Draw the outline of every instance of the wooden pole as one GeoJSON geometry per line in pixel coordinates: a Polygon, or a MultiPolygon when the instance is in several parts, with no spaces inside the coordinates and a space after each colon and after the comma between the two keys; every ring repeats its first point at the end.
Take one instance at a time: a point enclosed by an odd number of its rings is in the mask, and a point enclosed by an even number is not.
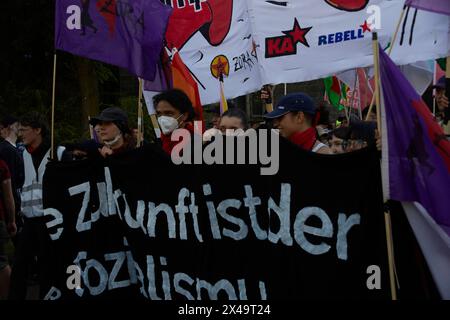
{"type": "Polygon", "coordinates": [[[156,138],[160,138],[161,136],[161,132],[159,126],[159,124],[157,118],[155,114],[151,114],[150,117],[155,133],[156,138]]]}
{"type": "MultiPolygon", "coordinates": [[[[384,213],[385,221],[386,241],[388,258],[389,276],[391,293],[391,300],[397,300],[397,296],[395,278],[395,267],[394,250],[392,232],[392,228],[390,214],[389,209],[384,213]]],[[[375,91],[374,93],[376,102],[377,112],[377,130],[381,136],[381,124],[380,101],[380,96],[381,92],[380,87],[380,76],[379,53],[379,49],[377,33],[375,32],[372,34],[373,38],[372,44],[373,44],[374,65],[375,81],[375,91]]]]}
{"type": "MultiPolygon", "coordinates": [[[[363,119],[362,114],[362,100],[361,93],[360,82],[358,70],[356,70],[356,74],[358,93],[358,112],[359,118],[362,122],[363,119]]],[[[364,69],[360,69],[363,71],[364,73],[364,69]]]]}
{"type": "Polygon", "coordinates": [[[389,274],[391,294],[391,299],[393,300],[397,300],[396,284],[395,279],[395,268],[394,251],[393,246],[392,227],[390,213],[388,209],[384,214],[385,220],[386,237],[387,245],[388,258],[389,270],[389,274]]]}
{"type": "MultiPolygon", "coordinates": [[[[450,57],[449,55],[446,59],[446,84],[445,93],[446,97],[450,99],[450,57]]],[[[445,123],[443,126],[443,130],[446,135],[450,135],[450,119],[445,126],[445,123]]],[[[444,116],[447,121],[450,117],[450,106],[446,109],[445,107],[444,116]]]]}
{"type": "MultiPolygon", "coordinates": [[[[358,73],[356,68],[355,71],[355,79],[352,94],[350,99],[349,112],[349,118],[352,112],[355,98],[356,92],[356,88],[358,81],[358,73]]],[[[350,125],[350,118],[349,120],[348,119],[350,125]]]]}
{"type": "Polygon", "coordinates": [[[350,124],[350,120],[349,113],[347,108],[348,107],[344,105],[344,109],[345,115],[348,125],[350,124]]]}
{"type": "Polygon", "coordinates": [[[54,154],[55,138],[54,133],[55,105],[56,85],[56,75],[57,59],[57,55],[55,51],[54,55],[53,68],[53,73],[52,94],[52,100],[51,121],[51,144],[50,157],[53,161],[55,159],[54,154]]]}
{"type": "Polygon", "coordinates": [[[379,133],[380,131],[381,125],[380,104],[380,78],[379,57],[379,52],[378,37],[376,32],[372,33],[373,39],[373,45],[374,63],[375,85],[375,99],[376,103],[377,123],[377,129],[379,133]]]}
{"type": "Polygon", "coordinates": [[[273,98],[274,86],[268,85],[266,85],[265,88],[265,90],[269,93],[270,97],[269,99],[266,99],[265,104],[265,108],[267,113],[272,112],[273,110],[273,98]]]}
{"type": "Polygon", "coordinates": [[[90,139],[94,140],[95,139],[94,132],[94,128],[90,123],[91,118],[92,117],[88,116],[89,129],[90,139]]]}
{"type": "Polygon", "coordinates": [[[403,19],[406,8],[406,4],[403,8],[395,30],[394,35],[392,39],[391,44],[388,50],[388,55],[390,55],[394,46],[396,39],[397,38],[401,23],[403,19]]]}
{"type": "Polygon", "coordinates": [[[143,80],[140,78],[138,78],[139,83],[138,100],[138,111],[137,128],[138,132],[136,142],[136,147],[138,147],[142,146],[143,138],[143,109],[142,105],[143,87],[143,80]]]}
{"type": "MultiPolygon", "coordinates": [[[[392,51],[400,28],[401,22],[403,19],[406,8],[406,4],[403,8],[399,19],[391,42],[388,51],[388,53],[389,57],[392,51]]],[[[375,95],[373,95],[371,103],[365,120],[367,121],[369,117],[373,107],[373,105],[375,101],[375,95]]],[[[378,119],[378,114],[377,117],[378,119]]]]}
{"type": "MultiPolygon", "coordinates": [[[[432,92],[433,102],[433,116],[436,117],[436,101],[435,97],[436,93],[436,89],[433,88],[432,92]]],[[[438,62],[434,61],[433,79],[433,87],[436,83],[437,65],[437,63],[438,62]]]]}
{"type": "Polygon", "coordinates": [[[450,57],[449,55],[446,59],[446,78],[450,78],[450,57]]]}

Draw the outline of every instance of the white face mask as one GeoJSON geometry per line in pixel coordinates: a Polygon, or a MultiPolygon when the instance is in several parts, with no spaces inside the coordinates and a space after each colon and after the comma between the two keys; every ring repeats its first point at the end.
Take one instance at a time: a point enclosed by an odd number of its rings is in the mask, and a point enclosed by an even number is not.
{"type": "Polygon", "coordinates": [[[167,116],[161,116],[158,118],[158,122],[161,130],[165,135],[169,134],[179,127],[178,120],[182,115],[179,116],[179,117],[175,119],[175,118],[167,116]]]}
{"type": "Polygon", "coordinates": [[[114,139],[107,141],[103,141],[105,145],[110,147],[116,144],[122,136],[122,135],[120,132],[114,139]]]}

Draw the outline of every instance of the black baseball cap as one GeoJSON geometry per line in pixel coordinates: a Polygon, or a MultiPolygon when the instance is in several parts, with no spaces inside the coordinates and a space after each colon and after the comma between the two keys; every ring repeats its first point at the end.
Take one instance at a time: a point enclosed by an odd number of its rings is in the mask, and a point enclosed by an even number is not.
{"type": "Polygon", "coordinates": [[[307,114],[316,115],[317,110],[313,101],[311,97],[304,93],[300,92],[296,93],[292,93],[285,96],[280,99],[275,109],[271,112],[263,116],[266,118],[271,119],[278,118],[290,112],[303,112],[307,114]]]}
{"type": "Polygon", "coordinates": [[[128,118],[126,113],[121,108],[117,107],[108,107],[101,112],[100,115],[91,118],[89,122],[92,126],[96,126],[99,122],[113,122],[117,124],[126,125],[128,124],[128,118]]]}

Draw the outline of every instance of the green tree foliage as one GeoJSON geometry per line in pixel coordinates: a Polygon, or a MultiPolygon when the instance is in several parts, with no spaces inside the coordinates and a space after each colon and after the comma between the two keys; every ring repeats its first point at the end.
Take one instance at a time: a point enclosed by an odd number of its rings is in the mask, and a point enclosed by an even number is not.
{"type": "MultiPolygon", "coordinates": [[[[51,120],[51,109],[54,44],[54,1],[42,0],[18,0],[16,1],[0,1],[0,33],[3,44],[0,53],[0,118],[6,114],[12,114],[19,117],[28,111],[35,110],[44,114],[51,120]]],[[[96,113],[107,105],[113,104],[118,105],[120,96],[120,80],[118,68],[98,62],[86,60],[82,63],[83,59],[64,52],[57,51],[56,101],[55,110],[55,137],[57,143],[79,141],[89,136],[87,128],[87,114],[96,113]],[[83,103],[83,98],[87,95],[96,102],[88,104],[83,103]],[[86,93],[86,86],[81,86],[87,78],[90,84],[90,92],[86,93]],[[88,66],[84,73],[79,71],[81,65],[88,66]]]]}

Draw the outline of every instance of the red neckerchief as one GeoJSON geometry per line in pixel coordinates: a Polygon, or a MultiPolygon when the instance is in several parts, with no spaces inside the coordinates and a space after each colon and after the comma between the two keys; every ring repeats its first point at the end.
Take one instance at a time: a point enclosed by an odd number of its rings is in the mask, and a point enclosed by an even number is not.
{"type": "Polygon", "coordinates": [[[36,149],[30,146],[26,146],[26,149],[31,155],[37,148],[36,149]]]}
{"type": "Polygon", "coordinates": [[[316,129],[313,127],[310,128],[302,132],[297,132],[290,136],[289,140],[303,149],[309,151],[311,151],[317,139],[317,136],[316,129]]]}
{"type": "MultiPolygon", "coordinates": [[[[165,152],[170,156],[173,149],[180,141],[172,141],[171,139],[172,133],[171,133],[167,135],[161,134],[162,147],[165,152]]],[[[192,124],[188,122],[184,128],[184,129],[188,130],[191,134],[191,136],[194,132],[194,128],[192,124]]],[[[182,139],[181,143],[186,143],[186,141],[182,139]]]]}

